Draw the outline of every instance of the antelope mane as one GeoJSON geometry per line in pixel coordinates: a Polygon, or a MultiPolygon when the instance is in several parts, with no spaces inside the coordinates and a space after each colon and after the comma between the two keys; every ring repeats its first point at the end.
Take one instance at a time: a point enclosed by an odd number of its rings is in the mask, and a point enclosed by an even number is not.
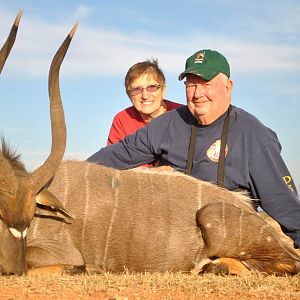
{"type": "Polygon", "coordinates": [[[8,160],[13,170],[26,171],[24,164],[21,161],[21,156],[17,151],[17,150],[12,147],[5,139],[2,135],[1,138],[1,143],[0,154],[7,160],[8,160]]]}

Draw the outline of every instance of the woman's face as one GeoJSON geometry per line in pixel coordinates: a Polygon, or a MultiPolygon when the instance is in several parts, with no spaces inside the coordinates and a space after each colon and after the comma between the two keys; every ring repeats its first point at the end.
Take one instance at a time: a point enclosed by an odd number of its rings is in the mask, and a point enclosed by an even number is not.
{"type": "Polygon", "coordinates": [[[165,92],[166,88],[165,85],[161,85],[154,77],[153,75],[147,73],[143,74],[132,82],[128,88],[128,93],[131,101],[136,109],[141,115],[144,120],[150,120],[160,115],[165,111],[164,104],[163,100],[165,96],[165,92]]]}

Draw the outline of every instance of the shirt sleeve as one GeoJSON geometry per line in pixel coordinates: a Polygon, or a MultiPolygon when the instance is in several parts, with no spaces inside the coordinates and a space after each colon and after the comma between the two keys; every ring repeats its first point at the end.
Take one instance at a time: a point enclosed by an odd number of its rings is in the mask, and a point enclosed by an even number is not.
{"type": "Polygon", "coordinates": [[[162,137],[169,123],[169,116],[166,114],[157,118],[144,127],[136,131],[134,134],[128,135],[117,143],[108,146],[101,149],[87,159],[87,161],[119,169],[128,169],[136,167],[140,165],[151,163],[153,161],[160,158],[160,145],[162,137]],[[161,118],[161,122],[157,120],[161,118]]]}
{"type": "Polygon", "coordinates": [[[123,139],[126,135],[125,131],[123,127],[120,119],[118,115],[116,115],[113,120],[109,133],[107,144],[108,145],[114,144],[123,139]]]}
{"type": "Polygon", "coordinates": [[[262,137],[258,138],[258,143],[253,143],[254,147],[252,149],[249,163],[250,176],[257,195],[261,202],[261,207],[272,217],[277,220],[287,234],[291,237],[293,237],[287,233],[300,231],[300,203],[295,186],[293,182],[292,177],[281,156],[281,147],[275,133],[262,137]]]}

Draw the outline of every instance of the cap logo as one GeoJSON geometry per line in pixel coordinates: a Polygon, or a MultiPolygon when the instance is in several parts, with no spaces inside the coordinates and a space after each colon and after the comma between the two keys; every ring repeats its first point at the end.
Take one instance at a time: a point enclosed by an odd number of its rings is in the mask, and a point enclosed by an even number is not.
{"type": "Polygon", "coordinates": [[[199,52],[198,54],[197,52],[195,59],[195,63],[203,63],[205,54],[205,52],[199,52]]]}

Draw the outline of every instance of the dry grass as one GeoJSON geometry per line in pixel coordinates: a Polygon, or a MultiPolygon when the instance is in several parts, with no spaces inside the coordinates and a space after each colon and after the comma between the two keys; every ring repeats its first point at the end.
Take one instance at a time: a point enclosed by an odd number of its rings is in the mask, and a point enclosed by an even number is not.
{"type": "MultiPolygon", "coordinates": [[[[27,299],[32,300],[42,300],[54,299],[59,300],[82,299],[129,300],[154,299],[168,300],[175,299],[207,299],[212,300],[216,299],[220,300],[231,299],[235,300],[239,299],[257,299],[261,300],[268,299],[300,299],[300,275],[288,277],[265,276],[261,274],[251,274],[242,277],[232,276],[217,276],[212,274],[198,275],[179,273],[155,273],[133,274],[125,272],[119,275],[107,273],[100,275],[81,275],[73,276],[49,274],[31,275],[18,277],[14,276],[8,277],[0,276],[0,299],[11,300],[27,299]]],[[[264,214],[264,218],[275,227],[284,240],[292,247],[292,241],[281,233],[278,224],[264,214]]]]}
{"type": "Polygon", "coordinates": [[[100,275],[87,275],[69,276],[47,275],[34,275],[18,277],[0,277],[0,299],[114,299],[118,300],[133,299],[227,299],[300,299],[300,276],[287,277],[264,276],[261,274],[252,274],[244,277],[228,276],[218,276],[211,274],[200,276],[189,274],[175,273],[132,274],[125,272],[119,275],[107,273],[100,275]]]}

